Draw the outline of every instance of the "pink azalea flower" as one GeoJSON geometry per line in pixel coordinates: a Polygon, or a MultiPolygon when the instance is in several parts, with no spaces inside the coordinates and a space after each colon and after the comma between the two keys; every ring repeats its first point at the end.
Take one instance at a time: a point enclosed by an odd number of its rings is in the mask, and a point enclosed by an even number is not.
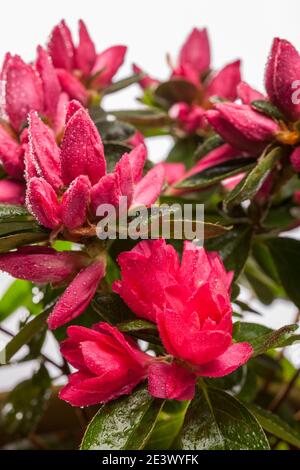
{"type": "Polygon", "coordinates": [[[299,80],[300,74],[300,56],[297,50],[287,41],[275,37],[271,50],[265,73],[265,85],[270,101],[280,109],[288,119],[294,121],[300,119],[300,104],[293,103],[292,96],[293,90],[293,83],[299,80]]]}
{"type": "Polygon", "coordinates": [[[19,279],[28,280],[39,284],[58,283],[68,280],[73,276],[81,269],[89,264],[89,257],[83,253],[79,252],[58,252],[51,248],[45,247],[34,246],[20,248],[16,251],[5,254],[0,254],[0,269],[19,279]]]}
{"type": "Polygon", "coordinates": [[[84,105],[86,105],[91,94],[91,90],[99,91],[108,86],[112,83],[113,78],[123,63],[127,47],[120,45],[111,47],[100,53],[97,53],[93,42],[83,21],[79,20],[79,43],[75,47],[70,30],[63,19],[52,31],[48,45],[48,50],[56,69],[58,69],[58,76],[61,86],[65,92],[67,92],[71,99],[77,99],[84,105]]]}
{"type": "Polygon", "coordinates": [[[233,103],[217,103],[214,110],[206,111],[206,118],[214,129],[230,144],[234,147],[244,151],[257,154],[261,150],[263,150],[268,143],[274,140],[275,136],[280,130],[279,125],[272,119],[254,110],[248,105],[241,105],[233,103]]]}
{"type": "Polygon", "coordinates": [[[203,126],[204,109],[199,106],[195,105],[189,105],[183,102],[180,102],[173,105],[169,110],[169,115],[172,119],[177,120],[181,123],[182,127],[186,133],[193,133],[203,126]]]}
{"type": "Polygon", "coordinates": [[[158,164],[143,177],[143,171],[147,154],[145,144],[139,144],[130,152],[124,154],[117,164],[113,173],[107,174],[103,143],[95,126],[85,109],[77,101],[71,101],[67,107],[65,128],[60,148],[56,143],[53,132],[47,125],[43,123],[35,111],[29,114],[28,143],[25,154],[25,160],[27,184],[27,206],[30,211],[42,225],[53,230],[59,230],[65,226],[70,231],[84,226],[87,221],[88,211],[90,207],[95,217],[99,205],[105,203],[111,203],[118,207],[121,196],[127,196],[128,206],[144,205],[149,206],[157,200],[164,184],[165,174],[164,167],[158,164]]]}
{"type": "Polygon", "coordinates": [[[60,398],[75,406],[85,406],[108,402],[125,394],[130,394],[134,387],[147,377],[147,367],[150,357],[140,351],[134,343],[115,328],[105,323],[99,323],[91,329],[78,326],[69,326],[68,331],[68,339],[61,344],[61,351],[63,355],[77,371],[69,376],[69,383],[60,390],[60,398]]]}
{"type": "Polygon", "coordinates": [[[230,373],[246,362],[252,354],[252,347],[247,343],[232,343],[232,311],[229,294],[231,275],[226,272],[219,256],[215,253],[209,253],[190,242],[185,243],[181,264],[175,250],[163,240],[141,242],[131,251],[120,255],[118,261],[121,267],[122,280],[114,283],[113,288],[124,300],[137,315],[157,322],[159,333],[166,350],[173,358],[172,362],[161,360],[152,362],[149,366],[149,389],[151,394],[160,398],[191,399],[194,394],[194,389],[197,376],[221,377],[230,373]],[[147,281],[147,290],[142,288],[147,281]]]}

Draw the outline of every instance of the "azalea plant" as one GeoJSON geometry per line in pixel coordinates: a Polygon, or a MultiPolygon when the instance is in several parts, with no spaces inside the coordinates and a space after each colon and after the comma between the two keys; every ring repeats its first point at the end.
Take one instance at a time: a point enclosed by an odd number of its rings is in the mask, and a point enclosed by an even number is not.
{"type": "Polygon", "coordinates": [[[53,28],[47,45],[37,47],[36,60],[27,64],[19,55],[6,54],[1,71],[0,178],[0,269],[14,279],[0,301],[0,331],[5,339],[0,354],[1,369],[35,360],[36,368],[32,376],[0,396],[0,447],[5,448],[138,450],[142,449],[227,450],[300,449],[300,371],[290,359],[289,350],[299,341],[300,275],[300,243],[295,234],[300,222],[300,56],[291,43],[275,38],[265,71],[265,92],[254,90],[241,76],[239,59],[216,71],[212,68],[207,30],[194,29],[184,43],[176,60],[168,54],[170,74],[166,79],[154,78],[135,63],[131,77],[115,78],[125,58],[126,47],[118,44],[99,53],[82,20],[76,42],[64,20],[53,28]],[[204,205],[204,220],[191,217],[190,224],[201,228],[202,237],[179,236],[175,230],[151,238],[145,219],[136,221],[137,237],[123,236],[143,206],[147,224],[152,219],[152,207],[163,209],[174,229],[173,207],[204,205]],[[132,109],[107,109],[105,96],[137,83],[137,106],[132,109]],[[152,137],[168,135],[174,142],[168,155],[158,155],[160,164],[149,161],[147,146],[152,137]],[[265,325],[264,313],[278,299],[282,299],[281,328],[276,330],[265,325]],[[113,207],[117,236],[110,237],[103,228],[108,209],[113,207]],[[7,326],[13,315],[19,319],[17,333],[7,326]],[[53,359],[51,348],[59,352],[59,359],[53,359]],[[294,321],[290,321],[289,311],[295,311],[294,321]]]}

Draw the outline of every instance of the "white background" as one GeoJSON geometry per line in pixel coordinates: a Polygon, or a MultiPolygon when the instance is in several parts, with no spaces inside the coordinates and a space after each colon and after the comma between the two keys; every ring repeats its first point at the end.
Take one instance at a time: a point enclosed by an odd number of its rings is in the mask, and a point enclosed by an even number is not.
{"type": "MultiPolygon", "coordinates": [[[[126,62],[119,75],[125,77],[131,73],[131,63],[135,61],[154,76],[165,78],[168,72],[164,56],[168,51],[175,60],[179,47],[193,26],[208,28],[212,46],[213,66],[217,68],[237,58],[243,58],[243,78],[262,91],[264,68],[273,37],[277,36],[288,39],[300,50],[300,0],[254,0],[247,2],[239,0],[156,0],[149,1],[131,0],[98,1],[94,0],[53,0],[49,1],[27,0],[1,1],[0,26],[0,60],[7,51],[20,54],[25,60],[33,60],[36,44],[44,44],[53,26],[64,17],[75,34],[77,19],[82,18],[86,23],[99,51],[113,44],[124,44],[129,47],[126,62]]],[[[257,305],[266,314],[263,322],[275,327],[291,322],[295,312],[294,306],[286,302],[277,301],[269,310],[257,305]]],[[[0,371],[0,389],[7,389],[24,377],[30,374],[35,365],[29,362],[26,366],[3,367],[0,371]]],[[[130,88],[107,99],[106,107],[116,109],[135,106],[135,99],[139,90],[135,87],[130,88]]],[[[169,143],[165,140],[158,139],[152,143],[150,149],[152,158],[157,161],[163,159],[169,143]]],[[[296,362],[300,362],[300,347],[295,345],[292,349],[292,359],[296,362]]],[[[0,293],[9,281],[9,276],[1,276],[0,281],[0,293]]],[[[46,353],[56,355],[52,343],[48,341],[46,353]]],[[[13,317],[8,326],[13,329],[17,320],[13,317]]],[[[257,321],[257,317],[249,319],[257,321]]]]}

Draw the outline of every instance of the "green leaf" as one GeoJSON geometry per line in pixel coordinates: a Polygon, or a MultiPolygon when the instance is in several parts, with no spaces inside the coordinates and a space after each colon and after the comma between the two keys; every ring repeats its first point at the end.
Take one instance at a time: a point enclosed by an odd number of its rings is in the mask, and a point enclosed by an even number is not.
{"type": "Polygon", "coordinates": [[[0,253],[4,253],[21,246],[35,243],[47,240],[49,237],[49,232],[40,229],[39,231],[33,232],[21,232],[13,235],[5,236],[0,238],[0,253]]]}
{"type": "Polygon", "coordinates": [[[168,108],[173,104],[177,102],[185,102],[190,104],[196,100],[198,94],[198,90],[196,86],[190,82],[186,80],[182,79],[174,79],[169,81],[162,83],[154,90],[154,96],[157,102],[168,108]]]}
{"type": "Polygon", "coordinates": [[[195,152],[194,156],[196,160],[200,160],[201,159],[213,150],[221,146],[224,142],[222,138],[217,134],[215,134],[205,140],[204,142],[199,145],[195,152]]]}
{"type": "Polygon", "coordinates": [[[276,106],[269,102],[264,100],[256,100],[252,102],[251,101],[251,106],[255,108],[255,110],[256,110],[272,118],[279,120],[284,120],[284,116],[283,115],[276,106]]]}
{"type": "Polygon", "coordinates": [[[126,141],[132,137],[136,132],[135,128],[127,123],[115,120],[115,121],[100,120],[95,122],[95,124],[100,134],[103,141],[107,142],[111,141],[118,142],[122,142],[126,141]]]}
{"type": "Polygon", "coordinates": [[[10,435],[15,434],[19,434],[25,436],[34,431],[44,412],[51,394],[50,385],[51,387],[51,380],[45,366],[41,365],[40,369],[30,379],[20,383],[10,392],[0,411],[0,428],[2,433],[10,435]]]}
{"type": "Polygon", "coordinates": [[[140,387],[128,396],[126,396],[102,406],[89,425],[83,438],[81,446],[81,450],[139,450],[144,448],[150,436],[162,407],[164,402],[161,400],[155,399],[149,395],[145,387],[140,387]]]}
{"type": "Polygon", "coordinates": [[[129,320],[136,320],[136,316],[134,314],[125,303],[120,296],[114,293],[102,295],[96,295],[92,302],[92,308],[99,314],[103,321],[107,322],[114,325],[125,322],[129,320]]]}
{"type": "Polygon", "coordinates": [[[113,83],[109,86],[104,89],[103,92],[104,95],[110,94],[119,91],[132,85],[133,84],[137,83],[143,78],[144,74],[135,74],[131,76],[124,79],[122,79],[113,83]]]}
{"type": "Polygon", "coordinates": [[[219,164],[201,171],[191,176],[177,184],[176,188],[198,189],[207,187],[220,182],[227,178],[248,170],[254,167],[255,160],[252,158],[240,157],[242,158],[236,158],[219,164]]]}
{"type": "Polygon", "coordinates": [[[292,344],[300,339],[300,335],[294,335],[294,333],[298,328],[298,324],[287,325],[277,330],[273,330],[262,325],[254,323],[242,322],[238,322],[233,326],[235,326],[233,335],[235,340],[239,342],[247,341],[251,344],[254,350],[253,357],[264,353],[271,349],[288,346],[292,344]]]}
{"type": "Polygon", "coordinates": [[[250,199],[256,194],[271,171],[275,166],[281,157],[282,155],[282,150],[279,146],[268,153],[261,156],[258,160],[257,164],[229,194],[224,201],[224,206],[228,209],[235,205],[240,204],[242,201],[250,199]]]}
{"type": "Polygon", "coordinates": [[[127,110],[118,110],[110,112],[112,114],[122,121],[129,123],[133,125],[138,128],[159,128],[166,125],[170,124],[170,119],[168,114],[158,109],[151,108],[153,109],[145,108],[147,109],[127,110]]]}
{"type": "Polygon", "coordinates": [[[135,320],[117,324],[118,329],[124,333],[130,334],[132,336],[136,338],[141,339],[148,342],[152,344],[161,345],[161,342],[158,333],[156,325],[147,321],[137,319],[139,320],[135,320]]]}
{"type": "Polygon", "coordinates": [[[31,314],[36,314],[40,312],[41,306],[37,304],[33,303],[32,298],[33,297],[32,290],[32,283],[27,281],[21,280],[15,280],[10,286],[7,290],[3,296],[0,301],[0,321],[2,321],[17,310],[18,308],[22,306],[27,308],[31,314]]]}
{"type": "Polygon", "coordinates": [[[5,358],[8,363],[14,355],[25,345],[29,343],[33,338],[47,327],[46,320],[49,314],[50,309],[48,309],[37,316],[23,327],[17,334],[5,347],[2,353],[5,358]]]}
{"type": "Polygon", "coordinates": [[[26,209],[22,206],[18,206],[7,204],[0,204],[0,223],[1,223],[5,221],[11,222],[12,221],[18,222],[16,221],[24,221],[33,220],[33,218],[26,209]]]}
{"type": "Polygon", "coordinates": [[[198,145],[198,140],[193,137],[189,137],[178,140],[174,145],[167,156],[167,163],[185,163],[186,168],[190,168],[194,163],[194,153],[198,145]]]}
{"type": "Polygon", "coordinates": [[[300,241],[289,238],[282,237],[265,240],[264,242],[270,251],[273,260],[281,283],[290,299],[294,302],[297,307],[300,308],[300,291],[299,287],[300,271],[300,241]]]}
{"type": "Polygon", "coordinates": [[[246,407],[237,400],[225,392],[217,389],[208,388],[201,392],[192,402],[187,412],[184,424],[182,430],[179,443],[181,449],[190,450],[265,450],[269,449],[268,441],[260,425],[252,414],[248,411],[246,407]]]}
{"type": "Polygon", "coordinates": [[[233,270],[235,279],[237,279],[243,269],[249,254],[252,240],[252,228],[246,225],[239,225],[241,226],[236,226],[231,230],[216,238],[210,239],[205,241],[206,248],[210,251],[218,251],[222,258],[228,272],[229,271],[233,270]]]}
{"type": "Polygon", "coordinates": [[[146,450],[164,450],[176,447],[176,439],[182,426],[187,409],[189,405],[188,401],[167,400],[164,405],[149,439],[146,446],[146,450]]]}
{"type": "Polygon", "coordinates": [[[299,430],[293,428],[278,416],[254,404],[246,404],[247,408],[249,409],[259,422],[265,431],[266,431],[280,439],[296,447],[300,448],[300,434],[299,430]]]}
{"type": "Polygon", "coordinates": [[[125,154],[123,153],[131,152],[132,148],[125,144],[120,142],[104,142],[104,146],[105,156],[107,164],[107,172],[113,172],[115,168],[115,165],[119,162],[120,158],[125,154]]]}

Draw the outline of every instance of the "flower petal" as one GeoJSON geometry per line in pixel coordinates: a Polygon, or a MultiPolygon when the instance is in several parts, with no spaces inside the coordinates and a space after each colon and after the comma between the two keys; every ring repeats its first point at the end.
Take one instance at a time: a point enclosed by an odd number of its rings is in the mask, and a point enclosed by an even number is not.
{"type": "Polygon", "coordinates": [[[210,48],[207,30],[205,29],[200,30],[196,28],[194,28],[183,45],[179,55],[179,64],[184,66],[188,66],[194,69],[200,74],[208,70],[210,66],[210,48]]]}
{"type": "Polygon", "coordinates": [[[88,176],[92,184],[96,184],[105,173],[106,169],[106,164],[103,146],[100,136],[94,124],[87,113],[84,109],[80,109],[74,113],[67,123],[61,147],[61,156],[63,180],[66,185],[70,184],[77,176],[84,175],[88,176]]]}
{"type": "Polygon", "coordinates": [[[251,347],[249,343],[243,342],[245,343],[235,343],[230,346],[224,353],[214,360],[200,366],[197,370],[197,375],[201,376],[216,377],[222,377],[229,374],[247,362],[250,358],[253,352],[253,348],[251,347]]]}
{"type": "Polygon", "coordinates": [[[188,400],[192,400],[195,394],[196,376],[191,372],[174,362],[171,364],[154,362],[149,366],[148,373],[148,389],[150,394],[155,397],[165,399],[188,400]]]}
{"type": "Polygon", "coordinates": [[[163,164],[158,164],[148,172],[134,188],[133,196],[131,206],[132,207],[143,205],[147,207],[156,202],[162,190],[165,178],[165,172],[163,164]]]}
{"type": "Polygon", "coordinates": [[[69,229],[74,229],[82,226],[86,219],[87,211],[90,199],[91,184],[87,176],[81,175],[74,180],[71,184],[67,191],[64,193],[61,204],[61,218],[64,225],[69,229]]]}
{"type": "Polygon", "coordinates": [[[61,68],[56,70],[57,76],[61,86],[64,91],[68,94],[70,98],[80,101],[86,107],[88,100],[88,93],[86,89],[78,79],[66,70],[61,68]]]}
{"type": "Polygon", "coordinates": [[[227,65],[218,72],[212,79],[209,83],[207,89],[207,93],[209,97],[217,96],[221,98],[226,99],[230,101],[234,101],[237,97],[237,87],[241,80],[240,63],[240,59],[227,65]]]}
{"type": "Polygon", "coordinates": [[[29,210],[36,218],[40,224],[48,228],[53,229],[58,228],[61,222],[59,214],[60,213],[60,209],[56,193],[48,182],[42,178],[33,177],[28,183],[26,197],[26,204],[29,210]]]}
{"type": "Polygon", "coordinates": [[[105,274],[105,262],[103,259],[99,259],[86,268],[81,270],[65,291],[55,306],[48,319],[48,324],[50,329],[55,329],[70,321],[80,315],[87,308],[97,289],[99,283],[105,274]]]}
{"type": "Polygon", "coordinates": [[[48,46],[48,50],[53,62],[53,63],[56,68],[64,68],[65,70],[72,71],[74,67],[74,46],[71,33],[69,29],[64,20],[63,20],[52,30],[48,46]]]}
{"type": "Polygon", "coordinates": [[[35,66],[41,78],[44,95],[44,110],[45,114],[53,120],[55,119],[57,111],[57,107],[61,90],[61,89],[55,70],[50,57],[46,51],[40,46],[38,46],[37,51],[37,58],[35,66]]]}
{"type": "Polygon", "coordinates": [[[89,34],[85,24],[82,20],[79,20],[79,44],[75,52],[75,58],[76,68],[82,71],[85,76],[88,76],[94,64],[96,57],[96,53],[95,46],[89,34]]]}
{"type": "Polygon", "coordinates": [[[100,88],[100,89],[109,85],[120,67],[123,63],[125,56],[127,48],[126,46],[118,45],[109,48],[97,55],[91,74],[96,76],[95,77],[92,82],[92,86],[95,88],[100,88]]]}

